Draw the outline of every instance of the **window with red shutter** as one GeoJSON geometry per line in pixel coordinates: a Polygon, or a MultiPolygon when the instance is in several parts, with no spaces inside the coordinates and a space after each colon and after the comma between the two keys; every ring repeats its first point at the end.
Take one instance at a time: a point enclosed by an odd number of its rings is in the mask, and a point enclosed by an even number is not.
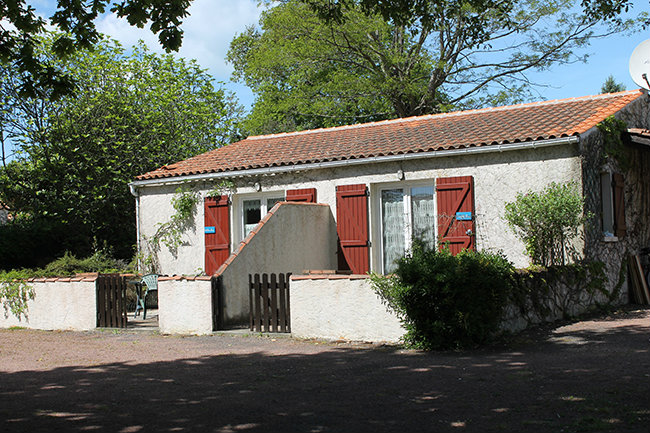
{"type": "Polygon", "coordinates": [[[368,196],[366,184],[337,186],[336,191],[337,231],[339,239],[339,270],[349,269],[356,274],[366,274],[369,270],[369,248],[368,225],[368,196]]]}
{"type": "Polygon", "coordinates": [[[307,188],[309,189],[304,189],[286,190],[286,201],[291,202],[299,202],[316,203],[316,188],[307,188]]]}
{"type": "Polygon", "coordinates": [[[436,188],[438,215],[438,238],[441,244],[448,245],[453,255],[465,249],[475,250],[475,224],[474,191],[473,176],[462,176],[458,177],[440,178],[436,180],[436,188]]]}
{"type": "Polygon", "coordinates": [[[230,253],[230,236],[229,201],[227,195],[216,197],[209,197],[205,199],[204,206],[204,222],[205,244],[205,270],[206,274],[211,275],[215,273],[219,267],[228,257],[230,253]]]}

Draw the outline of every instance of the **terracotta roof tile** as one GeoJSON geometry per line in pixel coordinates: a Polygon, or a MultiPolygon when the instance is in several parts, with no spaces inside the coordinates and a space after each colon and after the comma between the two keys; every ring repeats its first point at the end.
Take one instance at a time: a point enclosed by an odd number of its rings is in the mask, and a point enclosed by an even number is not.
{"type": "Polygon", "coordinates": [[[605,118],[615,113],[644,94],[641,90],[623,92],[492,108],[430,115],[330,128],[252,137],[158,169],[137,177],[142,180],[208,173],[235,172],[250,169],[293,165],[452,149],[532,141],[579,135],[589,130],[605,118]]]}

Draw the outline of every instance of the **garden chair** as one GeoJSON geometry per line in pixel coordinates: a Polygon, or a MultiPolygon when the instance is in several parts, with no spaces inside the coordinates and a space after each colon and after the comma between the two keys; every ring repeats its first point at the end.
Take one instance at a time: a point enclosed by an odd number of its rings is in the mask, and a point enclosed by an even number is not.
{"type": "Polygon", "coordinates": [[[136,315],[141,308],[143,312],[143,320],[146,320],[146,297],[149,292],[158,290],[158,274],[148,274],[143,276],[140,282],[141,287],[144,287],[144,293],[138,297],[136,305],[136,315]]]}

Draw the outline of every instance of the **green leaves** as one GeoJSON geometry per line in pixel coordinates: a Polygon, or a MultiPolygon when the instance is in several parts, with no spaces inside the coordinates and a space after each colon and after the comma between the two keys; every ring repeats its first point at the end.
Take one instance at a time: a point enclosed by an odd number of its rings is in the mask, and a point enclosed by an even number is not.
{"type": "MultiPolygon", "coordinates": [[[[52,44],[52,54],[60,61],[80,50],[89,49],[101,39],[93,21],[106,10],[107,6],[112,5],[111,11],[128,20],[131,25],[142,27],[148,22],[152,32],[159,35],[160,44],[167,50],[177,51],[182,41],[182,32],[180,25],[192,0],[169,0],[165,1],[141,0],[126,0],[119,2],[104,0],[81,1],[77,0],[58,0],[57,9],[50,19],[52,25],[62,32],[52,44]]],[[[0,1],[0,19],[13,25],[15,30],[0,29],[0,62],[14,67],[20,80],[21,93],[32,97],[47,95],[53,99],[72,92],[74,86],[73,81],[61,66],[49,63],[37,54],[38,48],[38,38],[45,29],[45,20],[35,14],[35,10],[23,0],[0,1]]]]}
{"type": "MultiPolygon", "coordinates": [[[[135,237],[134,198],[130,195],[127,184],[138,175],[228,143],[234,133],[234,118],[238,112],[237,104],[221,89],[215,88],[212,78],[191,61],[151,53],[141,44],[130,54],[116,42],[104,39],[90,51],[81,51],[73,58],[57,63],[77,81],[76,94],[63,97],[54,102],[47,99],[23,98],[15,92],[10,69],[5,69],[6,85],[0,87],[4,99],[9,102],[6,114],[0,119],[5,135],[22,142],[19,156],[0,171],[0,199],[12,207],[30,213],[36,218],[54,218],[79,234],[86,241],[71,248],[74,253],[88,255],[93,242],[110,245],[118,257],[130,257],[135,237]]],[[[40,49],[43,57],[47,57],[55,36],[50,36],[40,49]]]]}
{"type": "Polygon", "coordinates": [[[260,134],[323,127],[442,112],[451,110],[517,103],[529,100],[532,94],[528,73],[547,69],[554,65],[584,61],[587,56],[579,54],[591,38],[637,28],[644,18],[620,19],[603,24],[602,20],[576,13],[575,0],[509,0],[391,1],[363,0],[357,1],[294,0],[276,3],[262,15],[258,28],[249,28],[232,40],[228,58],[234,68],[233,78],[247,84],[256,95],[255,105],[243,125],[247,133],[260,134]]]}
{"type": "Polygon", "coordinates": [[[428,350],[466,348],[485,343],[497,332],[508,295],[514,290],[514,267],[503,255],[465,250],[455,256],[445,249],[438,251],[416,243],[412,254],[400,260],[394,275],[387,277],[379,275],[371,275],[372,286],[386,304],[394,310],[406,328],[405,343],[412,347],[428,350]]]}
{"type": "Polygon", "coordinates": [[[519,193],[514,201],[506,204],[505,209],[505,218],[509,226],[525,244],[527,254],[531,259],[533,265],[549,266],[566,264],[576,258],[577,254],[572,241],[578,236],[580,228],[588,218],[583,213],[583,199],[576,184],[562,184],[552,183],[541,192],[535,192],[519,193]]]}

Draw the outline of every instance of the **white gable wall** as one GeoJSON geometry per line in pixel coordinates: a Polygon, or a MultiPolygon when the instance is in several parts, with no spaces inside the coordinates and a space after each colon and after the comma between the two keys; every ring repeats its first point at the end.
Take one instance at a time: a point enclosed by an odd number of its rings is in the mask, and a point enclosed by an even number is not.
{"type": "MultiPolygon", "coordinates": [[[[241,195],[252,196],[273,192],[282,193],[288,189],[317,188],[317,202],[329,205],[334,218],[336,218],[336,186],[364,183],[370,188],[369,213],[371,246],[371,269],[381,270],[381,246],[378,219],[379,208],[378,201],[380,187],[388,185],[406,185],[412,182],[434,183],[437,178],[459,176],[474,176],[477,249],[502,250],[516,266],[523,267],[529,264],[523,245],[508,228],[503,218],[505,202],[514,200],[517,193],[530,190],[539,191],[552,182],[562,183],[572,181],[582,186],[582,167],[576,144],[564,144],[556,146],[514,151],[483,153],[470,153],[466,155],[391,162],[374,163],[234,179],[237,190],[234,196],[230,214],[231,222],[231,252],[241,240],[241,195]],[[404,172],[404,180],[399,181],[397,173],[400,169],[404,172]],[[254,183],[260,183],[261,191],[255,191],[254,183]]],[[[194,274],[204,267],[203,208],[201,203],[197,208],[195,223],[184,234],[185,245],[181,246],[174,257],[163,244],[158,254],[161,274],[194,274]]],[[[167,220],[172,213],[171,198],[178,185],[148,186],[140,188],[139,209],[139,223],[141,236],[151,237],[155,232],[157,225],[167,220]]],[[[212,189],[210,182],[193,183],[203,194],[212,189]]]]}

